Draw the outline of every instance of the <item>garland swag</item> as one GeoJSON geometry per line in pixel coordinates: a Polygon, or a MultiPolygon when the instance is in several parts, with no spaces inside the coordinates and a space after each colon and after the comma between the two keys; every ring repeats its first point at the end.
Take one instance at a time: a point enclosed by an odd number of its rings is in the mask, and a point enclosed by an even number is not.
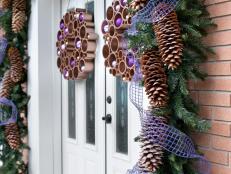
{"type": "MultiPolygon", "coordinates": [[[[9,174],[27,174],[28,170],[27,157],[29,148],[27,144],[27,136],[28,132],[27,123],[27,105],[29,100],[29,96],[27,94],[27,66],[28,60],[27,45],[28,19],[30,12],[30,0],[2,0],[0,3],[1,4],[0,27],[4,30],[5,34],[4,36],[7,40],[8,44],[5,55],[3,63],[0,66],[0,75],[3,80],[2,91],[4,87],[9,88],[5,90],[10,92],[7,98],[11,100],[16,106],[18,111],[18,118],[16,122],[12,124],[11,129],[9,125],[0,127],[0,173],[9,174]],[[16,131],[19,137],[14,137],[16,131]],[[12,83],[9,83],[11,79],[12,83]],[[12,73],[9,75],[7,74],[12,73]]],[[[10,112],[9,108],[7,112],[10,112]]]]}
{"type": "MultiPolygon", "coordinates": [[[[202,38],[207,35],[207,28],[216,26],[209,17],[209,14],[204,5],[204,1],[196,0],[181,0],[175,10],[176,12],[180,27],[181,33],[181,38],[184,46],[183,53],[180,64],[177,69],[170,67],[165,67],[165,72],[167,76],[167,81],[169,97],[168,107],[153,109],[154,115],[163,116],[169,115],[168,120],[170,125],[175,127],[185,133],[188,134],[193,131],[200,132],[206,132],[210,126],[208,122],[199,118],[198,112],[199,108],[192,100],[187,84],[188,80],[198,80],[196,79],[204,80],[206,74],[200,70],[198,65],[206,60],[208,53],[213,53],[213,51],[202,42],[202,38]]],[[[136,27],[139,32],[135,35],[128,35],[129,47],[138,50],[139,57],[140,57],[149,50],[158,49],[158,35],[155,36],[154,30],[158,30],[158,27],[153,27],[153,24],[149,23],[138,23],[136,27]]],[[[183,173],[192,174],[198,174],[195,168],[192,164],[193,160],[178,157],[171,153],[165,152],[162,161],[163,166],[161,164],[155,174],[179,174],[183,173]]],[[[131,8],[131,12],[135,12],[144,7],[147,1],[143,0],[130,0],[129,3],[131,8]]]]}

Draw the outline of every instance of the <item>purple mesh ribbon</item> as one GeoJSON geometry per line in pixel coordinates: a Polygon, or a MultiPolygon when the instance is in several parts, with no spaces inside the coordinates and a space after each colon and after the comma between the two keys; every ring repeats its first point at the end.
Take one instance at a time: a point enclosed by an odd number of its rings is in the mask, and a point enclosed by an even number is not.
{"type": "MultiPolygon", "coordinates": [[[[187,135],[175,128],[164,123],[159,117],[154,115],[149,111],[143,109],[143,88],[140,83],[141,78],[142,80],[142,75],[138,64],[136,64],[136,70],[133,81],[131,83],[129,91],[129,96],[131,101],[139,111],[142,129],[142,134],[149,139],[149,141],[155,144],[159,144],[162,148],[178,156],[185,158],[198,158],[197,167],[199,174],[210,174],[210,169],[209,164],[206,159],[202,156],[197,154],[192,141],[187,135]]],[[[132,170],[128,170],[127,174],[145,174],[145,172],[140,169],[137,164],[132,170]]]]}
{"type": "Polygon", "coordinates": [[[0,65],[3,61],[5,56],[6,50],[8,43],[7,39],[3,37],[1,38],[0,39],[0,65]]]}
{"type": "Polygon", "coordinates": [[[6,98],[2,97],[1,99],[0,97],[0,105],[3,105],[11,107],[12,111],[10,116],[9,118],[9,114],[5,111],[1,109],[0,110],[0,126],[6,125],[11,123],[15,123],[17,120],[18,112],[16,107],[14,103],[10,100],[6,98]]]}
{"type": "Polygon", "coordinates": [[[135,14],[132,18],[132,24],[128,31],[127,30],[128,34],[133,35],[137,33],[136,27],[137,23],[155,23],[161,20],[170,13],[172,12],[177,5],[178,4],[178,0],[150,0],[146,6],[135,14]]]}

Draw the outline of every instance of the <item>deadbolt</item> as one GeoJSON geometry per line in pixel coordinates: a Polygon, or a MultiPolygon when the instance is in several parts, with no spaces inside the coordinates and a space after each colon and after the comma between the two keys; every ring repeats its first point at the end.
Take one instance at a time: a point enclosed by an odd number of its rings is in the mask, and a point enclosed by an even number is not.
{"type": "Polygon", "coordinates": [[[107,103],[110,104],[112,103],[112,99],[111,96],[108,96],[106,99],[107,103]]]}

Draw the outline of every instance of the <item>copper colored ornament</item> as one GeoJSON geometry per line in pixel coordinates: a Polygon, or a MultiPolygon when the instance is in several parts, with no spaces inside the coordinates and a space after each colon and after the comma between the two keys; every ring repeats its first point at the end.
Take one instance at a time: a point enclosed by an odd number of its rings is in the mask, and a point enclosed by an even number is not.
{"type": "Polygon", "coordinates": [[[159,22],[154,24],[153,28],[155,32],[160,52],[164,65],[173,70],[177,68],[181,63],[182,62],[181,58],[183,54],[183,44],[182,42],[180,28],[176,13],[177,12],[173,11],[170,13],[160,21],[159,22]]]}
{"type": "Polygon", "coordinates": [[[93,19],[92,15],[88,13],[83,9],[77,9],[66,13],[63,17],[60,22],[59,30],[57,34],[57,44],[56,42],[58,59],[57,60],[57,65],[63,75],[65,79],[71,80],[80,79],[86,79],[88,75],[94,68],[94,63],[96,47],[96,41],[98,37],[94,30],[94,26],[93,19]]]}
{"type": "Polygon", "coordinates": [[[145,7],[146,3],[147,5],[148,0],[132,0],[129,4],[129,8],[134,12],[136,12],[140,10],[144,7],[145,7]]]}
{"type": "Polygon", "coordinates": [[[15,82],[17,83],[18,82],[21,80],[24,74],[24,67],[23,69],[24,64],[19,51],[17,48],[13,47],[12,47],[10,48],[9,48],[8,52],[8,56],[11,66],[11,79],[15,82]]]}
{"type": "Polygon", "coordinates": [[[105,66],[109,68],[109,72],[114,76],[120,76],[125,80],[131,81],[135,71],[135,54],[131,51],[128,50],[127,41],[124,37],[123,35],[126,29],[128,29],[131,24],[131,17],[129,13],[128,6],[126,0],[114,0],[111,6],[108,7],[106,14],[106,19],[102,22],[102,26],[101,29],[104,36],[105,44],[102,51],[103,52],[103,56],[105,60],[105,66]]]}
{"type": "Polygon", "coordinates": [[[150,101],[151,106],[154,107],[163,107],[167,105],[168,101],[168,92],[167,77],[161,61],[161,58],[158,50],[154,49],[152,50],[147,51],[142,55],[141,62],[141,70],[144,76],[144,84],[146,93],[150,101]]]}
{"type": "Polygon", "coordinates": [[[12,3],[12,0],[1,0],[0,3],[0,8],[5,9],[11,8],[10,7],[12,3]]]}
{"type": "Polygon", "coordinates": [[[24,28],[26,20],[27,20],[26,13],[26,5],[27,1],[25,0],[13,0],[12,11],[12,30],[14,33],[18,33],[24,28]]]}

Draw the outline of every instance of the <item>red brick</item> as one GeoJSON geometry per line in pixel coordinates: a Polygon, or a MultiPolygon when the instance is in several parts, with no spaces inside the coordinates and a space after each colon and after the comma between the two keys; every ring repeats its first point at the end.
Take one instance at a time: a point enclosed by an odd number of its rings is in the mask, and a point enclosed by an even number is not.
{"type": "Polygon", "coordinates": [[[200,106],[199,114],[202,118],[207,119],[212,119],[212,107],[206,106],[200,106]]]}
{"type": "Polygon", "coordinates": [[[229,123],[226,123],[218,121],[212,121],[211,124],[211,130],[210,128],[209,133],[215,134],[215,135],[230,136],[230,130],[231,132],[230,125],[229,123]]]}
{"type": "Polygon", "coordinates": [[[206,105],[223,106],[230,106],[230,93],[213,92],[199,92],[199,104],[206,105]]]}
{"type": "Polygon", "coordinates": [[[212,163],[211,170],[211,174],[231,174],[231,168],[223,165],[213,164],[212,163]]]}
{"type": "Polygon", "coordinates": [[[212,139],[212,147],[219,150],[222,150],[231,152],[231,138],[217,136],[213,136],[212,139]]]}
{"type": "Polygon", "coordinates": [[[231,46],[221,46],[217,47],[214,47],[213,49],[215,53],[216,54],[211,54],[208,56],[209,60],[231,60],[231,46]]]}
{"type": "Polygon", "coordinates": [[[231,91],[231,77],[211,77],[209,78],[208,78],[204,81],[197,81],[196,85],[195,83],[195,88],[193,89],[204,90],[214,90],[227,91],[231,91]]]}
{"type": "Polygon", "coordinates": [[[213,110],[214,110],[214,114],[213,118],[216,120],[231,121],[231,108],[218,107],[214,107],[213,110]]]}
{"type": "Polygon", "coordinates": [[[229,156],[228,152],[220,151],[216,150],[200,149],[208,160],[211,162],[217,163],[219,164],[228,165],[229,161],[229,156]]]}
{"type": "Polygon", "coordinates": [[[211,138],[209,134],[207,134],[199,133],[201,134],[197,133],[193,133],[191,136],[193,140],[194,140],[197,145],[205,147],[209,147],[211,144],[211,138]]]}
{"type": "Polygon", "coordinates": [[[228,1],[230,0],[205,0],[205,3],[203,4],[208,5],[224,2],[228,1]]]}
{"type": "Polygon", "coordinates": [[[206,62],[208,63],[203,63],[200,67],[200,69],[204,71],[209,75],[231,75],[231,62],[206,62]]]}
{"type": "Polygon", "coordinates": [[[217,32],[209,34],[208,35],[208,36],[204,38],[204,43],[208,45],[208,46],[212,46],[227,45],[231,44],[231,30],[227,31],[225,31],[217,32]]]}
{"type": "Polygon", "coordinates": [[[226,2],[214,5],[209,6],[207,7],[209,14],[210,12],[210,17],[214,17],[227,15],[231,14],[231,2],[229,1],[226,2]]]}

